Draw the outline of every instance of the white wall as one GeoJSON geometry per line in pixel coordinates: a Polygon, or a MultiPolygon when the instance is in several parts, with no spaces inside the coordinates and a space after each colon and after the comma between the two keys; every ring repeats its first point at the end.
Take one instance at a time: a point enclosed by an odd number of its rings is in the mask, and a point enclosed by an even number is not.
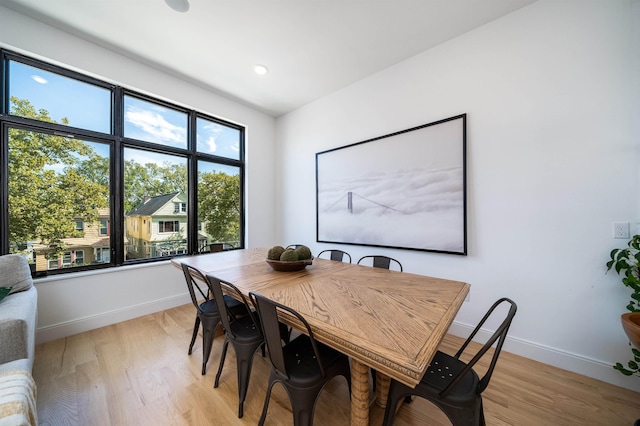
{"type": "MultiPolygon", "coordinates": [[[[247,164],[246,177],[247,247],[272,245],[275,240],[275,207],[272,195],[275,191],[275,118],[237,102],[174,77],[2,7],[0,7],[0,46],[91,75],[145,93],[247,126],[246,156],[247,164]]],[[[39,316],[37,342],[42,342],[186,303],[190,300],[180,271],[165,262],[139,267],[121,267],[104,272],[76,274],[69,276],[45,278],[35,281],[39,294],[39,316]]]]}
{"type": "Polygon", "coordinates": [[[640,103],[638,55],[640,44],[631,34],[639,28],[638,1],[541,1],[450,41],[277,119],[280,160],[281,243],[307,243],[316,252],[334,245],[315,243],[315,153],[467,112],[468,222],[469,256],[464,256],[341,245],[356,259],[365,254],[384,253],[402,261],[406,271],[470,282],[470,302],[463,305],[452,331],[463,335],[497,297],[512,297],[519,305],[506,350],[639,391],[640,379],[625,377],[611,368],[612,363],[630,360],[631,352],[619,321],[630,295],[614,274],[604,275],[610,249],[627,243],[612,238],[612,221],[631,221],[633,232],[638,232],[638,156],[640,103]]]}

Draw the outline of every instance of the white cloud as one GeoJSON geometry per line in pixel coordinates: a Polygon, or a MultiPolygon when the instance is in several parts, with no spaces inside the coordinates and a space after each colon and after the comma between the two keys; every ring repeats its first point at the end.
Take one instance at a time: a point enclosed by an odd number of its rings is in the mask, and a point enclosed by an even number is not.
{"type": "Polygon", "coordinates": [[[186,140],[186,129],[182,127],[176,126],[168,122],[161,114],[148,110],[144,110],[134,107],[129,107],[125,115],[126,120],[152,138],[154,142],[183,146],[186,140]]]}
{"type": "Polygon", "coordinates": [[[47,84],[48,82],[47,80],[39,75],[32,75],[31,78],[36,82],[40,84],[47,84]]]}

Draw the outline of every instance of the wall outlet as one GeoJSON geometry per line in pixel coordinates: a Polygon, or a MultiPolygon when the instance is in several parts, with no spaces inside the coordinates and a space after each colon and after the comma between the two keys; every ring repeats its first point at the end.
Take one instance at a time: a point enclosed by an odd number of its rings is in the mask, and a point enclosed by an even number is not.
{"type": "Polygon", "coordinates": [[[614,222],[613,225],[613,237],[616,239],[629,239],[630,237],[630,226],[629,222],[614,222]]]}

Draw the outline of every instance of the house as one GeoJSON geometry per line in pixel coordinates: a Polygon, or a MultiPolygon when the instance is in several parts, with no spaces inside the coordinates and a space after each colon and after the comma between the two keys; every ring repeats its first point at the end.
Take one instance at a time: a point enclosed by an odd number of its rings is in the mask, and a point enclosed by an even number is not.
{"type": "Polygon", "coordinates": [[[127,258],[144,258],[177,254],[185,254],[187,250],[186,237],[187,215],[187,199],[185,195],[179,192],[151,197],[145,196],[141,204],[134,207],[125,217],[125,226],[126,252],[127,258]]]}
{"type": "Polygon", "coordinates": [[[75,229],[83,235],[79,237],[62,238],[62,242],[67,249],[62,256],[53,256],[47,244],[33,243],[29,249],[30,254],[28,257],[33,260],[37,271],[42,271],[58,269],[86,264],[101,263],[108,263],[110,259],[110,221],[109,208],[99,208],[96,222],[87,222],[80,218],[75,220],[75,229]]]}
{"type": "MultiPolygon", "coordinates": [[[[222,94],[208,90],[101,46],[0,5],[0,46],[18,50],[244,124],[248,127],[246,189],[246,247],[305,242],[316,253],[327,246],[315,242],[315,153],[467,112],[468,118],[467,138],[468,257],[413,251],[377,250],[354,246],[349,250],[353,256],[384,252],[401,260],[407,271],[471,283],[470,299],[459,312],[451,332],[462,336],[493,300],[506,295],[520,304],[505,350],[638,391],[640,383],[621,376],[610,365],[629,359],[630,351],[618,317],[628,302],[628,293],[614,273],[604,274],[610,250],[627,244],[624,239],[613,239],[612,222],[631,222],[632,233],[638,232],[640,149],[640,2],[636,0],[583,1],[541,0],[378,72],[277,118],[222,94]]],[[[35,282],[39,292],[39,341],[49,340],[188,302],[182,276],[166,261],[147,265],[117,268],[92,275],[47,277],[35,282]]]]}

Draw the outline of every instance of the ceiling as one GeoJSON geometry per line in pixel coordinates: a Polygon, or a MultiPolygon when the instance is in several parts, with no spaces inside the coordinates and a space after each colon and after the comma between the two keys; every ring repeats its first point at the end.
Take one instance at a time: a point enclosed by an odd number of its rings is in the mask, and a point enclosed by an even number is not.
{"type": "Polygon", "coordinates": [[[189,0],[191,8],[185,13],[175,12],[161,0],[0,0],[0,5],[34,18],[210,90],[220,93],[277,117],[446,41],[534,2],[536,0],[189,0]],[[252,70],[256,64],[265,64],[270,71],[261,77],[252,70]]]}

